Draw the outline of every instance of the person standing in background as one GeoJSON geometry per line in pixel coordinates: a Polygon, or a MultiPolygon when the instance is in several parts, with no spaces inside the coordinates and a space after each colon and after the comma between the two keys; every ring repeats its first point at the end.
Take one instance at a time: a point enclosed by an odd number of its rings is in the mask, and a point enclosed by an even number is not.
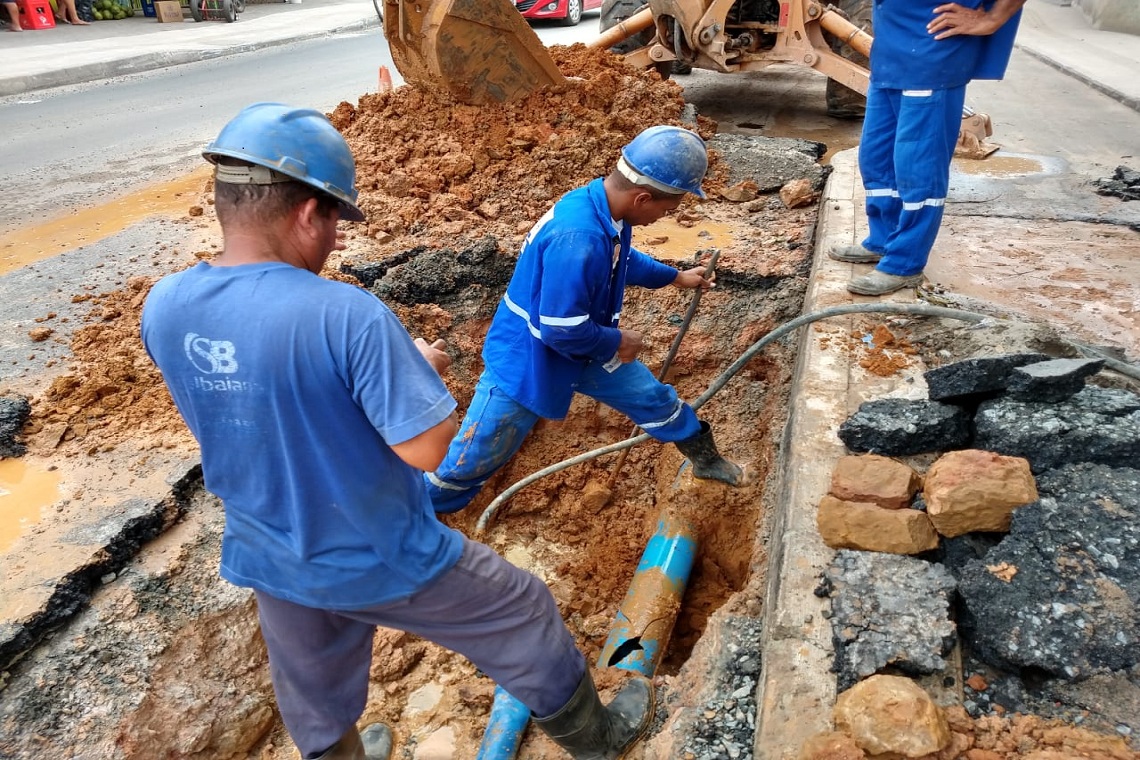
{"type": "Polygon", "coordinates": [[[859,166],[865,191],[869,234],[860,244],[830,249],[828,257],[841,262],[877,264],[870,273],[853,278],[846,287],[851,293],[876,296],[919,285],[940,227],[949,184],[950,165],[959,133],[967,83],[974,79],[1003,79],[1025,0],[985,0],[966,5],[925,0],[876,0],[873,9],[874,40],[870,61],[870,84],[859,152],[859,166]]]}

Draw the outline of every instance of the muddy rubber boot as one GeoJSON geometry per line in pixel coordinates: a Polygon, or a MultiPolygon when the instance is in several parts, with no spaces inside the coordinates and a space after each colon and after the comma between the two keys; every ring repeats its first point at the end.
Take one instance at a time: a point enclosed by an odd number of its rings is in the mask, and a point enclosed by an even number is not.
{"type": "Polygon", "coordinates": [[[557,713],[545,718],[533,718],[534,722],[556,743],[565,750],[576,760],[617,760],[639,739],[648,726],[653,714],[654,694],[651,683],[641,676],[629,681],[608,706],[603,706],[599,698],[591,674],[587,671],[572,697],[557,713]]]}
{"type": "Polygon", "coordinates": [[[366,727],[363,733],[357,731],[355,727],[350,728],[336,744],[313,760],[389,760],[393,743],[391,731],[385,724],[377,723],[366,727]]]}
{"type": "Polygon", "coordinates": [[[719,481],[735,487],[747,485],[750,479],[741,467],[720,455],[714,442],[710,426],[705,421],[701,421],[701,432],[687,439],[675,442],[676,447],[689,459],[693,467],[693,474],[696,478],[719,481]]]}

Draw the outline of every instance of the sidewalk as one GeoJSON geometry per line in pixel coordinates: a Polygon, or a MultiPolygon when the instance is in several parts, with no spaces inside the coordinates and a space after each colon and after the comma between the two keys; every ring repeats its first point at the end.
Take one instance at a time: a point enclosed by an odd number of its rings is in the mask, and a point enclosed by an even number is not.
{"type": "Polygon", "coordinates": [[[158,23],[156,19],[140,15],[117,21],[98,21],[85,26],[57,24],[56,28],[16,33],[0,30],[0,96],[13,95],[57,86],[77,84],[256,50],[262,48],[380,24],[371,0],[309,0],[308,4],[278,2],[249,4],[235,23],[213,20],[196,23],[184,8],[184,23],[158,23]]]}
{"type": "MultiPolygon", "coordinates": [[[[236,23],[213,21],[195,23],[186,12],[184,23],[158,24],[155,19],[141,16],[117,21],[95,22],[88,26],[60,25],[52,29],[0,35],[0,97],[57,86],[80,83],[218,57],[379,24],[371,0],[309,0],[308,4],[272,3],[249,4],[236,23]]],[[[1017,43],[1017,47],[1134,109],[1140,109],[1140,37],[1092,29],[1077,7],[1052,5],[1046,0],[1030,0],[1026,7],[1017,43]]]]}
{"type": "Polygon", "coordinates": [[[1140,36],[1098,30],[1091,27],[1077,6],[1058,6],[1042,0],[1030,0],[1025,6],[1016,44],[1018,48],[1135,110],[1140,110],[1140,36]]]}

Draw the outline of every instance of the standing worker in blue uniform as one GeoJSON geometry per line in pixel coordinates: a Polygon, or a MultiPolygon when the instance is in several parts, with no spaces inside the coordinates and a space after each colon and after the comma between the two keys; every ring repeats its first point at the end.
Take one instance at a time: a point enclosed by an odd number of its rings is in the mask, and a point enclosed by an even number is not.
{"type": "Polygon", "coordinates": [[[718,453],[709,428],[668,384],[661,383],[636,357],[642,348],[642,334],[618,327],[625,286],[711,288],[714,280],[704,278],[702,266],[680,271],[631,248],[632,226],[651,224],[677,208],[687,192],[704,198],[700,185],[708,167],[705,142],[692,131],[672,126],[654,126],[643,131],[624,147],[613,172],[565,195],[533,226],[523,245],[512,279],[490,325],[483,351],[485,366],[459,433],[439,468],[425,476],[436,512],[458,512],[474,498],[484,483],[516,453],[539,418],[564,419],[575,392],[583,393],[623,413],[655,439],[673,443],[692,461],[694,476],[740,486],[748,481],[743,469],[718,453]]]}
{"type": "Polygon", "coordinates": [[[832,259],[854,263],[877,263],[874,271],[850,280],[847,290],[864,295],[882,295],[919,284],[940,226],[949,183],[949,170],[961,123],[967,83],[973,79],[1001,79],[1008,64],[1024,0],[973,0],[965,5],[927,0],[875,0],[873,11],[874,40],[870,59],[871,76],[859,153],[859,165],[865,190],[869,235],[861,244],[829,250],[832,259]]]}
{"type": "Polygon", "coordinates": [[[422,471],[437,467],[457,429],[456,405],[439,375],[451,362],[441,346],[412,340],[391,311],[368,291],[318,276],[331,252],[344,247],[336,228],[339,218],[360,221],[353,158],[342,136],[320,112],[263,102],[244,109],[203,152],[215,168],[215,204],[225,243],[219,257],[159,280],[148,296],[142,316],[142,339],[200,447],[205,486],[225,503],[221,575],[235,585],[253,588],[280,714],[303,759],[387,760],[393,742],[384,724],[356,727],[366,705],[374,633],[377,626],[407,631],[460,653],[530,709],[536,724],[575,759],[616,758],[642,734],[653,712],[653,688],[643,677],[628,682],[608,706],[602,705],[585,661],[544,582],[438,521],[423,485],[422,471]]]}

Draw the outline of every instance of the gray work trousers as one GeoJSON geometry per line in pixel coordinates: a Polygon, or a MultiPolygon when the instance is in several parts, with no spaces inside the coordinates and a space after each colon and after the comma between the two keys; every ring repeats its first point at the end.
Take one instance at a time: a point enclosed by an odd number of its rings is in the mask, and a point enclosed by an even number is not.
{"type": "Polygon", "coordinates": [[[360,718],[366,703],[375,626],[404,630],[463,655],[540,718],[554,714],[569,701],[585,673],[585,659],[565,625],[546,583],[513,565],[484,545],[467,539],[460,561],[431,585],[404,600],[351,611],[329,611],[305,607],[256,591],[261,630],[268,649],[271,675],[280,713],[303,758],[317,756],[336,742],[360,718]]]}

